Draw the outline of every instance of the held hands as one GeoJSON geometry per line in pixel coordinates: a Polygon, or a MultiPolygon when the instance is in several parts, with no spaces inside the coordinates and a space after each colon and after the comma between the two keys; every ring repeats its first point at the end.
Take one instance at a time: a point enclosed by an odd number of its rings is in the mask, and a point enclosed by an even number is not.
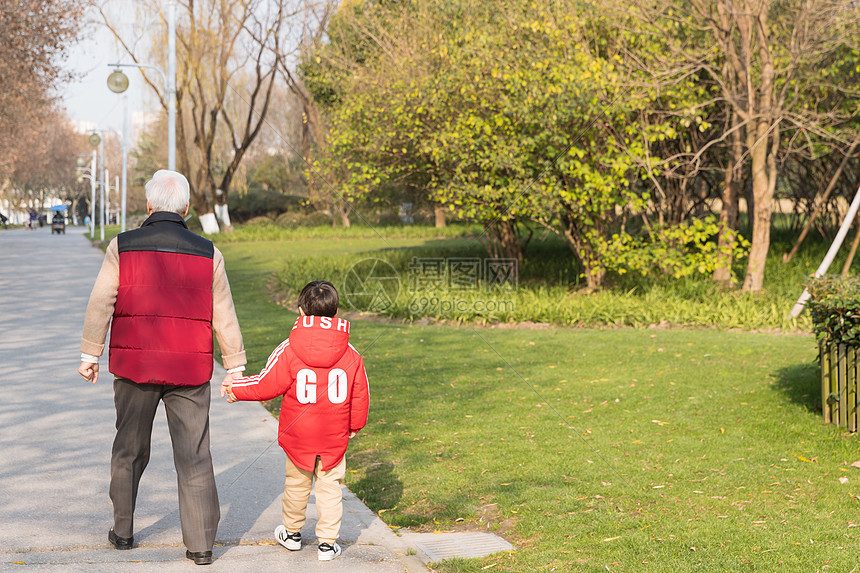
{"type": "Polygon", "coordinates": [[[95,363],[81,362],[78,371],[87,382],[91,380],[94,385],[97,382],[99,369],[99,364],[95,363]]]}
{"type": "Polygon", "coordinates": [[[226,377],[223,380],[221,385],[220,394],[222,398],[226,396],[226,400],[229,404],[238,401],[232,391],[232,384],[234,379],[241,377],[241,373],[228,373],[226,377]]]}

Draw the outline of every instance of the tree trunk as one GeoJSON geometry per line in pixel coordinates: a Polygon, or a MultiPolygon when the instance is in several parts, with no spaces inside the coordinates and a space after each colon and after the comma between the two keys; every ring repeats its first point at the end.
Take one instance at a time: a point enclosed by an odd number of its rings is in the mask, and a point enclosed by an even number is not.
{"type": "Polygon", "coordinates": [[[435,224],[435,228],[446,228],[446,220],[445,207],[437,205],[434,209],[435,224]]]}
{"type": "Polygon", "coordinates": [[[493,220],[486,225],[484,235],[487,239],[486,247],[491,257],[496,258],[516,259],[519,263],[523,261],[523,249],[516,230],[516,222],[512,219],[505,220],[493,220]]]}
{"type": "MultiPolygon", "coordinates": [[[[733,257],[732,252],[735,241],[735,232],[737,228],[738,203],[739,201],[743,151],[740,129],[736,129],[732,134],[729,158],[725,171],[725,186],[723,191],[720,215],[720,231],[718,239],[718,262],[713,277],[714,282],[724,288],[731,288],[732,278],[732,268],[733,257]]],[[[737,126],[737,115],[733,113],[732,126],[737,126]]]]}
{"type": "Polygon", "coordinates": [[[348,228],[352,225],[349,216],[349,208],[342,199],[335,202],[332,209],[334,216],[332,220],[332,225],[333,227],[337,226],[338,218],[340,221],[342,227],[348,228]]]}
{"type": "Polygon", "coordinates": [[[594,291],[601,288],[605,277],[606,271],[604,267],[600,262],[598,255],[594,248],[586,241],[582,240],[571,218],[567,217],[562,217],[563,226],[563,237],[575,256],[582,265],[588,291],[594,291]]]}
{"type": "Polygon", "coordinates": [[[203,193],[198,192],[196,193],[191,193],[190,201],[191,207],[197,215],[203,228],[203,232],[207,234],[216,234],[220,232],[217,220],[208,201],[206,199],[203,193]]]}
{"type": "Polygon", "coordinates": [[[779,144],[779,126],[772,126],[768,121],[760,121],[756,133],[759,137],[750,145],[752,164],[752,193],[754,200],[752,219],[752,238],[747,271],[742,289],[749,292],[759,292],[763,286],[766,259],[770,244],[772,205],[776,175],[775,154],[779,144]],[[769,136],[773,150],[767,145],[768,137],[767,133],[771,128],[774,132],[769,136]]]}
{"type": "Polygon", "coordinates": [[[498,235],[502,258],[515,259],[520,262],[523,260],[523,252],[515,228],[515,222],[511,219],[500,221],[497,225],[498,235]]]}
{"type": "Polygon", "coordinates": [[[232,229],[229,213],[227,197],[227,192],[220,189],[216,189],[213,195],[215,198],[214,212],[217,218],[221,223],[225,231],[233,230],[232,229]]]}

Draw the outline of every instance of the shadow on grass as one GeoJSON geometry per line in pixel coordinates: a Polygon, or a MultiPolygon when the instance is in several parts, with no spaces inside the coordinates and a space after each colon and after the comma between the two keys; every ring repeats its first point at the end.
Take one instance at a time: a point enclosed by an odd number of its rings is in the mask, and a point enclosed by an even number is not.
{"type": "Polygon", "coordinates": [[[394,464],[390,461],[378,450],[350,454],[347,464],[360,469],[363,475],[359,480],[348,484],[350,490],[360,499],[375,513],[395,508],[402,497],[404,488],[403,484],[396,473],[394,464]]]}
{"type": "Polygon", "coordinates": [[[821,401],[819,364],[816,361],[802,364],[797,364],[779,369],[776,373],[776,386],[782,390],[790,402],[805,406],[810,412],[821,412],[822,408],[821,401]]]}

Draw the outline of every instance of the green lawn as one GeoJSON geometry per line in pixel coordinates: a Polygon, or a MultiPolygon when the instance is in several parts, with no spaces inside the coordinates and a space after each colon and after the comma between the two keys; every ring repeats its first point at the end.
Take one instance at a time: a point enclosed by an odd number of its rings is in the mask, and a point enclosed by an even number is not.
{"type": "MultiPolygon", "coordinates": [[[[687,567],[700,571],[849,571],[856,565],[860,470],[849,465],[860,458],[856,439],[821,423],[814,341],[810,335],[777,335],[701,330],[504,329],[393,324],[354,320],[351,341],[363,353],[371,383],[371,411],[368,425],[350,445],[348,486],[389,524],[430,530],[473,529],[495,531],[517,545],[516,553],[434,565],[436,571],[677,571],[687,567]]],[[[269,300],[270,275],[299,257],[417,246],[427,241],[415,238],[394,240],[364,239],[217,243],[224,253],[252,371],[259,371],[274,346],[287,336],[295,316],[269,300]]]]}

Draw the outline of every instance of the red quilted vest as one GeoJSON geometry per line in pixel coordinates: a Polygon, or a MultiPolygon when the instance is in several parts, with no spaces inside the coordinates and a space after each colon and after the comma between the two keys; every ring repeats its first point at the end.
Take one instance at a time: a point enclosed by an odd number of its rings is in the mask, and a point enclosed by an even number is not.
{"type": "Polygon", "coordinates": [[[110,335],[109,369],[114,375],[140,383],[197,386],[210,381],[213,372],[212,291],[214,247],[211,242],[189,231],[180,215],[167,212],[155,212],[139,228],[117,236],[119,256],[119,285],[110,335]]]}

